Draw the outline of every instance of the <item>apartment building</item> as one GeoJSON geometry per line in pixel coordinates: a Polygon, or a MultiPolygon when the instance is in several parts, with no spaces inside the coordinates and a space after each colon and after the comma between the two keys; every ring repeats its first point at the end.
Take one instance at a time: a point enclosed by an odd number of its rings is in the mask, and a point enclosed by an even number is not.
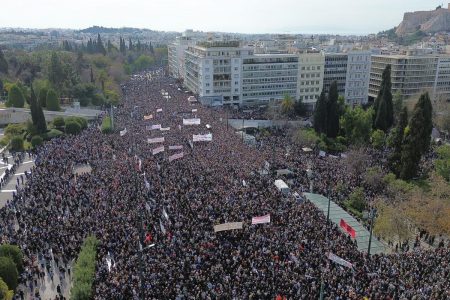
{"type": "Polygon", "coordinates": [[[387,65],[391,65],[392,91],[394,95],[398,91],[406,98],[428,91],[433,99],[440,97],[444,97],[446,99],[450,99],[450,56],[446,55],[374,55],[372,58],[372,63],[370,75],[369,97],[376,98],[380,88],[383,71],[387,65]]]}
{"type": "Polygon", "coordinates": [[[177,37],[176,40],[168,45],[168,63],[169,75],[175,78],[180,79],[184,79],[185,75],[185,52],[188,47],[195,44],[194,40],[188,35],[182,35],[184,36],[177,37]]]}
{"type": "Polygon", "coordinates": [[[344,97],[347,104],[350,105],[366,104],[368,101],[368,95],[370,78],[371,62],[371,51],[353,51],[348,53],[347,70],[346,76],[345,91],[344,97]]]}
{"type": "Polygon", "coordinates": [[[254,106],[260,104],[265,104],[282,100],[285,94],[291,95],[292,99],[297,100],[298,56],[293,54],[254,54],[247,50],[242,57],[242,95],[241,102],[243,106],[254,106]]]}
{"type": "Polygon", "coordinates": [[[185,74],[184,83],[187,88],[199,96],[200,102],[211,105],[214,102],[216,105],[225,104],[233,104],[240,105],[241,85],[241,51],[245,51],[239,46],[239,42],[232,41],[226,42],[207,42],[199,43],[194,46],[189,46],[185,53],[185,74]]]}
{"type": "Polygon", "coordinates": [[[298,76],[297,87],[297,93],[298,99],[304,102],[310,109],[314,109],[316,102],[320,95],[322,91],[324,78],[324,74],[325,58],[324,53],[300,53],[299,56],[298,76]]]}
{"type": "Polygon", "coordinates": [[[371,66],[371,51],[351,51],[347,53],[325,53],[324,89],[327,94],[333,81],[337,81],[338,91],[339,95],[344,97],[348,105],[355,105],[366,104],[368,101],[368,95],[371,66]]]}

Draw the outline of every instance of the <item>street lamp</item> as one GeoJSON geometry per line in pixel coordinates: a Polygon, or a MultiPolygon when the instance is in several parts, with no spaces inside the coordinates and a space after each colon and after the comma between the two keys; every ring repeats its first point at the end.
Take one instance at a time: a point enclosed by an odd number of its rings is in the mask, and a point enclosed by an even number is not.
{"type": "Polygon", "coordinates": [[[309,179],[310,183],[310,193],[313,193],[313,172],[311,168],[308,168],[306,171],[308,179],[309,179]]]}
{"type": "Polygon", "coordinates": [[[373,224],[376,212],[376,209],[372,207],[370,211],[370,231],[368,247],[368,256],[370,257],[371,246],[373,230],[373,224]]]}

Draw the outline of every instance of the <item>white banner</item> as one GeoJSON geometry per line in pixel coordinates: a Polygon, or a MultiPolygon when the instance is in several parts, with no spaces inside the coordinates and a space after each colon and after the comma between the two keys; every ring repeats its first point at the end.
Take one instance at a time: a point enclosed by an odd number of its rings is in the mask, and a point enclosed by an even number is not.
{"type": "Polygon", "coordinates": [[[319,154],[320,157],[325,157],[326,156],[326,152],[324,151],[320,151],[319,154]]]}
{"type": "Polygon", "coordinates": [[[160,108],[155,111],[157,112],[162,112],[162,108],[160,108]]]}
{"type": "Polygon", "coordinates": [[[197,109],[192,109],[192,113],[197,112],[197,109]]]}
{"type": "Polygon", "coordinates": [[[152,150],[152,154],[155,155],[159,153],[164,152],[164,146],[161,146],[152,150]]]}
{"type": "Polygon", "coordinates": [[[162,128],[161,126],[160,131],[169,131],[170,129],[170,127],[162,128]]]}
{"type": "Polygon", "coordinates": [[[229,223],[225,223],[217,225],[214,226],[214,230],[215,232],[231,230],[238,229],[242,229],[243,227],[243,222],[231,222],[229,223]]]}
{"type": "Polygon", "coordinates": [[[153,119],[153,115],[151,113],[150,115],[144,116],[144,120],[148,120],[153,119]]]}
{"type": "Polygon", "coordinates": [[[150,130],[154,130],[161,129],[161,124],[154,124],[156,125],[151,125],[150,130]]]}
{"type": "Polygon", "coordinates": [[[124,136],[127,132],[127,129],[125,128],[124,130],[120,131],[120,136],[124,136]]]}
{"type": "Polygon", "coordinates": [[[169,146],[169,150],[179,150],[183,149],[183,146],[181,145],[175,145],[173,146],[169,146]]]}
{"type": "Polygon", "coordinates": [[[173,162],[171,161],[176,160],[181,158],[185,155],[184,154],[182,151],[181,153],[175,154],[171,156],[169,156],[169,162],[173,162]]]}
{"type": "Polygon", "coordinates": [[[257,217],[253,217],[252,220],[252,225],[259,224],[270,223],[270,214],[268,214],[266,215],[257,217]]]}
{"type": "Polygon", "coordinates": [[[149,144],[157,143],[161,143],[164,142],[164,137],[160,137],[156,138],[150,138],[147,140],[149,144]]]}
{"type": "Polygon", "coordinates": [[[201,120],[198,118],[193,118],[191,119],[183,119],[183,125],[199,125],[201,124],[201,120]]]}
{"type": "Polygon", "coordinates": [[[349,262],[334,254],[330,252],[329,251],[326,255],[330,260],[336,263],[348,268],[352,268],[353,267],[352,263],[349,262]]]}
{"type": "Polygon", "coordinates": [[[193,142],[206,141],[212,141],[212,135],[210,132],[209,134],[199,135],[193,135],[193,142]]]}

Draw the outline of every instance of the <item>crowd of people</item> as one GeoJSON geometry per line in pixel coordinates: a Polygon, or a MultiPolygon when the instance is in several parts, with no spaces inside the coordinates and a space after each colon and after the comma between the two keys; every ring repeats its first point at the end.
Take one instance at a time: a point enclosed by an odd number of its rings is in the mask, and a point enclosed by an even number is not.
{"type": "MultiPolygon", "coordinates": [[[[227,128],[225,111],[207,108],[197,103],[188,102],[186,94],[178,90],[174,81],[155,72],[150,76],[136,76],[123,86],[124,99],[114,113],[115,134],[106,135],[93,125],[78,135],[54,139],[36,150],[36,164],[25,186],[0,212],[0,242],[16,243],[23,250],[26,260],[25,266],[30,278],[39,278],[42,269],[38,258],[51,252],[64,270],[76,256],[85,237],[94,234],[100,241],[93,293],[93,299],[199,299],[318,299],[322,285],[326,299],[445,299],[450,297],[450,249],[446,247],[392,255],[382,254],[369,256],[360,252],[352,239],[326,220],[325,216],[310,202],[299,202],[282,194],[273,184],[275,177],[270,174],[261,176],[260,171],[268,160],[281,168],[284,161],[299,174],[295,187],[306,191],[309,185],[305,171],[308,164],[314,163],[316,177],[322,179],[339,175],[339,180],[349,180],[342,170],[330,168],[325,160],[312,161],[315,156],[291,149],[288,156],[284,147],[275,147],[278,141],[268,139],[262,148],[246,146],[232,128],[227,128]],[[214,232],[214,225],[229,222],[243,222],[242,229],[214,232]],[[352,268],[340,266],[327,258],[327,253],[332,253],[352,263],[352,268]],[[270,214],[270,223],[252,225],[251,218],[270,214]],[[89,164],[93,171],[83,174],[74,174],[74,166],[89,164]],[[193,135],[212,134],[212,141],[193,142],[193,135]],[[183,119],[200,118],[200,125],[183,125],[183,119]],[[154,149],[164,145],[164,151],[153,155],[154,149]],[[149,139],[163,138],[164,142],[149,143],[149,139]],[[170,161],[169,157],[182,153],[177,159],[170,161]],[[165,98],[162,89],[171,96],[165,98]]],[[[317,191],[323,193],[331,187],[320,185],[325,180],[317,180],[317,191]]]]}
{"type": "Polygon", "coordinates": [[[4,174],[0,174],[0,190],[4,188],[21,163],[24,161],[25,157],[25,153],[12,153],[11,157],[8,157],[6,153],[2,151],[2,161],[5,169],[3,173],[4,174]]]}

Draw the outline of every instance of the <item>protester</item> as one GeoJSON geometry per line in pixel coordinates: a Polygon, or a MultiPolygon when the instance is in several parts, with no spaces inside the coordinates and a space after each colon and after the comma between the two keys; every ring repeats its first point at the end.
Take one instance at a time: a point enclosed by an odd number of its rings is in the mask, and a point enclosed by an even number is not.
{"type": "Polygon", "coordinates": [[[364,296],[374,299],[444,299],[450,296],[450,248],[444,246],[431,250],[418,250],[404,254],[366,256],[357,249],[355,242],[326,220],[325,216],[312,204],[285,197],[273,186],[274,176],[259,174],[267,160],[277,167],[294,167],[298,175],[294,185],[304,190],[309,186],[305,171],[308,163],[314,163],[317,192],[325,193],[339,181],[360,183],[360,179],[336,169],[330,160],[314,158],[312,154],[300,154],[297,149],[287,156],[283,148],[277,146],[284,139],[275,137],[259,148],[247,147],[226,123],[226,111],[206,108],[197,103],[189,103],[184,92],[178,90],[174,81],[156,72],[139,74],[123,86],[124,100],[114,112],[115,134],[103,135],[95,125],[83,131],[80,135],[58,138],[46,143],[37,150],[36,163],[26,184],[0,212],[0,241],[18,244],[26,258],[24,282],[33,285],[33,278],[40,278],[44,268],[51,269],[49,261],[57,260],[64,269],[76,258],[85,237],[93,233],[100,241],[94,287],[94,299],[139,299],[142,291],[147,299],[318,299],[322,281],[326,297],[330,299],[360,299],[364,296]],[[228,222],[244,222],[243,229],[214,232],[214,225],[228,222]],[[337,265],[325,256],[329,251],[353,264],[352,269],[337,265]],[[270,223],[251,225],[252,217],[270,214],[270,223]],[[74,166],[88,164],[93,168],[90,173],[74,175],[74,166]],[[193,134],[212,134],[212,141],[192,142],[193,134]],[[200,118],[201,125],[183,125],[183,119],[200,118]],[[148,139],[164,137],[164,143],[149,144],[148,139]],[[146,130],[153,124],[170,130],[146,130]],[[152,150],[164,145],[164,151],[153,155],[152,150]],[[182,152],[183,156],[169,162],[169,157],[182,152]],[[172,97],[168,100],[160,93],[163,89],[172,97]],[[145,285],[141,289],[141,269],[145,285]],[[182,146],[173,151],[169,146],[182,146]]]}

